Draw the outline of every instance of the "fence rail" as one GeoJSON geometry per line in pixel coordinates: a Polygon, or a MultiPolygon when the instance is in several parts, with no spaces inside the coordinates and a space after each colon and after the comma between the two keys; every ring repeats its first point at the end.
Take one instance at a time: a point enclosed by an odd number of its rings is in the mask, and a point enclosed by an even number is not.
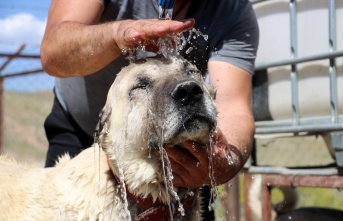
{"type": "MultiPolygon", "coordinates": [[[[283,133],[316,132],[316,133],[343,130],[343,115],[340,115],[338,109],[337,86],[336,59],[343,56],[343,50],[336,50],[336,0],[327,0],[328,20],[328,37],[327,41],[328,47],[328,52],[309,56],[298,56],[298,45],[297,0],[289,0],[289,18],[290,24],[289,28],[290,34],[289,40],[290,46],[289,50],[290,58],[272,62],[265,61],[256,64],[256,71],[266,70],[268,73],[268,69],[283,66],[290,66],[290,74],[289,72],[291,87],[291,104],[292,116],[290,119],[282,120],[269,120],[256,122],[256,134],[283,133]],[[330,100],[327,101],[330,106],[331,115],[327,116],[320,116],[308,118],[301,118],[299,112],[299,89],[298,85],[299,81],[299,77],[298,64],[321,60],[327,60],[329,65],[327,67],[330,85],[330,100]]],[[[250,0],[254,4],[270,2],[275,3],[275,0],[250,0]]],[[[262,44],[260,47],[264,47],[262,44]]]]}
{"type": "MultiPolygon", "coordinates": [[[[293,139],[298,135],[322,135],[326,138],[319,150],[329,150],[334,158],[334,163],[328,165],[314,166],[295,166],[290,168],[285,166],[285,162],[266,166],[257,162],[257,151],[263,152],[260,148],[254,148],[251,159],[246,166],[247,172],[244,177],[245,190],[245,221],[253,221],[251,208],[248,203],[250,190],[253,174],[261,174],[263,181],[261,185],[262,220],[271,221],[271,188],[280,186],[307,187],[343,188],[343,113],[340,109],[343,105],[341,97],[343,85],[338,86],[338,82],[342,82],[342,73],[337,72],[343,65],[343,48],[337,49],[337,40],[341,41],[343,37],[337,38],[337,32],[338,22],[342,22],[343,5],[341,0],[314,1],[280,0],[251,0],[255,9],[259,7],[267,7],[271,5],[281,3],[284,7],[288,2],[288,12],[266,9],[260,10],[264,13],[258,20],[270,25],[266,20],[272,15],[279,13],[288,18],[289,26],[279,24],[273,31],[269,26],[260,34],[265,36],[274,32],[278,32],[274,38],[279,38],[282,31],[289,32],[288,42],[281,41],[283,45],[289,43],[288,53],[290,57],[274,60],[273,56],[266,57],[256,64],[255,69],[256,73],[254,78],[260,78],[257,86],[259,90],[271,87],[268,77],[272,77],[275,81],[276,75],[287,74],[287,85],[290,89],[282,107],[288,110],[274,109],[274,116],[277,110],[290,115],[281,114],[274,118],[271,114],[262,116],[256,123],[256,140],[266,135],[271,135],[273,138],[272,142],[280,141],[285,133],[293,139]],[[314,15],[311,19],[318,21],[317,15],[311,10],[318,10],[318,4],[322,12],[326,9],[326,18],[321,17],[321,22],[310,21],[311,25],[318,26],[327,21],[327,32],[319,32],[314,34],[326,37],[327,51],[318,53],[300,55],[299,48],[305,48],[304,44],[299,46],[299,42],[304,43],[307,39],[299,39],[300,35],[313,37],[307,34],[298,33],[300,27],[298,18],[304,16],[303,12],[314,15]],[[320,76],[313,72],[315,68],[310,69],[306,73],[302,67],[308,67],[315,64],[323,68],[320,79],[328,79],[325,94],[320,99],[315,96],[306,97],[301,90],[305,83],[319,82],[311,79],[320,76]],[[308,104],[302,98],[309,99],[314,103],[318,102],[318,106],[313,105],[314,108],[326,105],[327,111],[323,112],[313,112],[307,115],[300,105],[308,104]],[[303,7],[307,2],[309,7],[298,11],[298,3],[303,7]],[[337,20],[337,13],[339,9],[340,20],[337,20]],[[289,182],[298,179],[302,182],[289,182]],[[299,82],[304,79],[308,81],[299,82]],[[322,8],[325,3],[326,7],[322,8]]],[[[281,150],[275,145],[270,145],[269,152],[273,152],[269,157],[282,159],[286,156],[278,156],[274,149],[281,150]]],[[[253,106],[261,111],[269,110],[271,105],[267,102],[260,106],[253,101],[253,106]]],[[[304,144],[299,144],[293,154],[298,154],[300,149],[305,149],[304,144]]],[[[311,84],[305,89],[314,91],[319,89],[311,84]]],[[[260,48],[268,47],[269,42],[265,40],[266,45],[260,44],[260,48]]],[[[289,152],[291,148],[288,142],[284,149],[289,152]]],[[[312,151],[310,146],[303,153],[307,154],[312,151]]],[[[264,92],[259,94],[261,96],[270,95],[264,92]]],[[[286,82],[285,76],[278,78],[286,82]]],[[[277,53],[277,47],[270,50],[277,53]]],[[[282,93],[280,87],[276,93],[282,93]]],[[[304,161],[305,154],[299,161],[304,161]]],[[[256,99],[258,103],[264,99],[256,99]]],[[[280,37],[284,40],[285,34],[280,37]]],[[[281,7],[274,7],[280,10],[281,7]]],[[[290,214],[289,219],[293,218],[290,214]]]]}
{"type": "Polygon", "coordinates": [[[4,80],[10,78],[27,75],[39,73],[43,72],[42,68],[36,68],[36,69],[20,71],[12,73],[7,74],[3,74],[3,71],[14,60],[19,58],[30,59],[40,59],[40,55],[32,54],[22,54],[22,53],[26,46],[27,45],[23,44],[13,53],[0,53],[0,57],[6,57],[6,59],[2,64],[0,67],[0,154],[2,151],[4,140],[4,80]]]}

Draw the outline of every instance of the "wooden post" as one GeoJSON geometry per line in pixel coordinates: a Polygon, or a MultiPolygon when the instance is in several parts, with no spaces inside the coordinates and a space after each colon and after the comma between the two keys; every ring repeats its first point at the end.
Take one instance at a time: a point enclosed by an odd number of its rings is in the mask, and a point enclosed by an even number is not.
{"type": "Polygon", "coordinates": [[[264,177],[262,174],[261,196],[262,210],[262,220],[265,221],[272,221],[272,215],[271,198],[271,187],[267,184],[264,181],[264,177]]]}
{"type": "Polygon", "coordinates": [[[238,174],[226,184],[225,185],[225,190],[227,194],[226,200],[222,200],[223,204],[224,209],[225,207],[226,213],[226,220],[229,221],[239,221],[240,219],[240,214],[239,195],[239,174],[238,174]],[[229,199],[228,201],[227,203],[227,199],[229,199]]]}
{"type": "Polygon", "coordinates": [[[249,204],[249,191],[251,187],[252,179],[252,174],[246,173],[244,175],[244,199],[245,217],[245,221],[253,221],[253,216],[252,211],[249,204]]]}
{"type": "Polygon", "coordinates": [[[4,128],[4,116],[3,105],[4,101],[3,84],[3,79],[5,78],[1,77],[0,78],[0,153],[4,152],[3,151],[3,136],[4,132],[3,134],[4,128]]]}

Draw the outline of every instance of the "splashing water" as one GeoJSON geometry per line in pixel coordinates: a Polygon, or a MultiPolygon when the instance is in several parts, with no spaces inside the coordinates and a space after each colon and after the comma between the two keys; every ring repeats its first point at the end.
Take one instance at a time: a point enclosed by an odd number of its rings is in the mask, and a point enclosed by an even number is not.
{"type": "Polygon", "coordinates": [[[145,47],[148,45],[155,45],[158,49],[157,55],[161,55],[167,58],[171,56],[178,56],[183,49],[186,49],[185,54],[191,53],[195,49],[193,46],[189,46],[186,50],[187,44],[191,43],[192,38],[195,39],[200,38],[200,37],[207,41],[209,36],[203,34],[202,32],[194,28],[190,30],[185,32],[185,36],[183,33],[176,33],[167,35],[156,40],[145,41],[143,42],[138,42],[134,48],[127,49],[129,48],[123,48],[121,54],[126,55],[126,59],[128,59],[130,63],[136,62],[138,56],[137,55],[139,51],[147,52],[145,47]]]}
{"type": "MultiPolygon", "coordinates": [[[[160,156],[162,164],[163,175],[165,187],[168,192],[169,189],[173,189],[172,179],[173,179],[170,163],[169,159],[166,152],[163,147],[163,140],[160,140],[161,143],[159,144],[160,152],[160,156]],[[168,165],[166,169],[166,164],[168,165]],[[166,163],[164,162],[166,160],[166,163]]],[[[170,196],[171,195],[167,194],[168,200],[167,198],[169,211],[170,219],[171,220],[173,220],[173,211],[171,204],[170,196]]],[[[163,137],[163,129],[161,132],[161,137],[163,137]]],[[[152,148],[150,147],[149,147],[150,149],[152,148]]]]}
{"type": "Polygon", "coordinates": [[[169,35],[164,38],[160,38],[157,40],[157,44],[156,44],[159,50],[157,54],[160,54],[164,56],[165,57],[178,55],[180,50],[181,50],[184,48],[180,47],[182,39],[184,39],[183,35],[180,33],[177,34],[169,35]]]}
{"type": "Polygon", "coordinates": [[[121,183],[118,187],[121,193],[121,198],[124,201],[122,211],[119,218],[122,218],[122,220],[131,220],[131,214],[128,208],[128,206],[127,195],[125,182],[123,168],[121,167],[119,168],[120,178],[119,176],[120,182],[121,183]]]}
{"type": "MultiPolygon", "coordinates": [[[[118,191],[120,191],[120,197],[123,202],[123,208],[122,208],[120,216],[121,220],[127,221],[131,221],[131,214],[129,209],[129,205],[127,197],[127,191],[125,181],[125,177],[123,165],[124,165],[123,161],[125,158],[125,149],[127,148],[114,148],[114,155],[111,157],[115,157],[116,159],[119,174],[119,178],[120,184],[118,187],[118,191]]],[[[125,132],[125,141],[128,141],[128,130],[126,129],[125,132]]],[[[130,114],[126,114],[126,118],[127,118],[125,122],[127,123],[130,122],[129,119],[130,114]]],[[[129,107],[128,113],[131,113],[132,109],[134,108],[132,104],[129,107]]],[[[127,124],[126,123],[125,128],[128,128],[129,128],[127,124]]],[[[127,146],[126,142],[125,144],[124,142],[124,146],[127,146]]]]}
{"type": "MultiPolygon", "coordinates": [[[[164,170],[164,176],[165,186],[168,191],[169,194],[174,198],[178,205],[178,211],[180,212],[181,216],[184,216],[185,215],[185,211],[182,204],[180,199],[177,193],[174,189],[172,181],[173,181],[173,178],[171,166],[167,153],[164,149],[165,148],[160,148],[161,157],[163,172],[164,170]]],[[[169,198],[169,204],[168,204],[170,216],[171,216],[171,220],[175,220],[173,218],[174,211],[174,207],[173,203],[172,203],[169,198]]]]}
{"type": "Polygon", "coordinates": [[[215,131],[211,132],[209,140],[210,141],[209,146],[209,147],[211,147],[206,149],[208,150],[209,163],[208,168],[209,166],[209,177],[211,182],[211,186],[209,203],[208,208],[210,212],[212,210],[212,206],[211,206],[214,201],[215,198],[217,194],[218,189],[216,187],[215,176],[213,168],[213,157],[215,157],[215,153],[213,152],[213,148],[211,148],[213,146],[213,136],[214,132],[215,131]]]}
{"type": "MultiPolygon", "coordinates": [[[[162,139],[158,141],[160,142],[158,146],[163,174],[164,183],[167,194],[166,193],[167,199],[168,208],[169,210],[170,220],[179,220],[175,212],[176,206],[175,208],[176,203],[178,206],[177,210],[178,210],[182,217],[183,216],[185,215],[185,211],[182,204],[180,199],[177,193],[174,189],[173,182],[172,182],[174,178],[173,175],[170,161],[167,153],[163,147],[163,139],[162,139]],[[175,203],[172,202],[173,199],[175,203]],[[176,217],[173,216],[175,215],[176,217]]],[[[156,129],[161,131],[161,137],[164,137],[163,125],[163,121],[158,123],[160,124],[156,125],[156,129]]],[[[157,117],[155,113],[154,113],[150,110],[148,110],[148,119],[155,118],[157,117]]],[[[153,148],[149,146],[149,158],[150,156],[151,158],[150,153],[153,148]]]]}
{"type": "MultiPolygon", "coordinates": [[[[176,218],[177,221],[179,217],[175,217],[174,217],[175,213],[175,204],[171,202],[171,200],[170,195],[174,200],[178,206],[177,210],[178,210],[181,215],[181,216],[185,216],[185,211],[182,204],[180,199],[177,193],[174,189],[173,182],[172,182],[174,178],[172,172],[171,164],[167,153],[163,147],[163,138],[159,141],[161,142],[159,145],[160,153],[160,157],[162,164],[164,178],[164,182],[166,190],[168,191],[168,195],[169,199],[168,198],[169,203],[168,204],[169,212],[171,219],[169,220],[174,220],[174,218],[176,218]]],[[[163,137],[163,129],[161,131],[161,137],[163,137]]],[[[160,128],[164,128],[163,125],[158,125],[161,127],[160,128]]]]}
{"type": "MultiPolygon", "coordinates": [[[[157,44],[156,44],[158,48],[159,49],[158,54],[162,54],[164,57],[180,55],[180,52],[185,48],[188,43],[190,43],[192,38],[195,39],[202,37],[203,39],[207,41],[208,40],[208,36],[199,31],[194,28],[190,30],[185,33],[189,36],[186,39],[186,36],[181,33],[171,34],[173,35],[167,35],[166,37],[157,39],[157,44]]],[[[185,53],[188,54],[195,49],[191,46],[186,49],[185,53]]]]}
{"type": "MultiPolygon", "coordinates": [[[[211,212],[212,208],[211,205],[212,205],[215,199],[215,198],[218,194],[219,189],[217,187],[215,180],[215,172],[213,169],[213,159],[216,155],[213,150],[213,148],[208,148],[209,166],[209,177],[211,182],[211,186],[209,203],[208,207],[211,212]]],[[[234,162],[231,155],[230,154],[230,150],[228,149],[229,150],[225,151],[225,156],[227,160],[228,165],[232,166],[234,163],[234,162]]],[[[217,144],[213,143],[214,142],[216,142],[213,138],[215,131],[212,131],[210,135],[210,140],[209,138],[210,143],[209,146],[211,147],[217,144]]]]}
{"type": "Polygon", "coordinates": [[[159,19],[166,20],[170,20],[172,19],[173,7],[175,3],[175,0],[158,0],[159,10],[159,19]]]}
{"type": "MultiPolygon", "coordinates": [[[[127,197],[127,191],[125,183],[125,178],[123,165],[123,159],[125,159],[124,155],[125,153],[125,148],[113,148],[111,152],[111,156],[109,157],[109,161],[116,162],[117,169],[119,177],[119,185],[118,183],[116,192],[119,193],[119,196],[116,196],[114,200],[117,202],[121,201],[122,203],[121,202],[122,207],[118,215],[119,219],[125,221],[131,221],[131,214],[129,210],[129,205],[127,197]]],[[[99,138],[99,142],[98,144],[100,149],[103,149],[102,142],[103,136],[110,136],[110,132],[107,127],[109,125],[105,124],[103,130],[100,135],[99,138]]],[[[125,141],[128,140],[128,132],[126,129],[125,134],[125,141]]],[[[131,112],[132,108],[132,106],[130,106],[130,108],[129,112],[131,112]]],[[[129,122],[128,118],[125,122],[129,122]]],[[[126,146],[126,142],[122,145],[126,146]]],[[[112,171],[114,169],[111,164],[112,171]]],[[[128,128],[128,125],[126,125],[125,128],[128,128]]],[[[130,117],[128,113],[127,118],[130,117]]]]}

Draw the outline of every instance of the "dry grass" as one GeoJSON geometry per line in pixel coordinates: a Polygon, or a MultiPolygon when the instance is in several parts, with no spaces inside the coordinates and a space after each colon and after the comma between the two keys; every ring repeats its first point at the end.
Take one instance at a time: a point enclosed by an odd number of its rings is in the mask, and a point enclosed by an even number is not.
{"type": "Polygon", "coordinates": [[[52,92],[39,92],[29,93],[5,92],[4,97],[4,139],[2,152],[21,162],[25,162],[39,166],[43,166],[48,145],[45,135],[43,124],[45,119],[52,107],[53,96],[52,92]]]}

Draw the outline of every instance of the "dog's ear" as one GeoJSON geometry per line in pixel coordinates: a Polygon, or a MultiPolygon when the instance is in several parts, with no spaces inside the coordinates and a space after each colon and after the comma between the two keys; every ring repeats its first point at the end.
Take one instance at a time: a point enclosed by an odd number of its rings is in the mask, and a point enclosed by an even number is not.
{"type": "Polygon", "coordinates": [[[108,123],[110,116],[111,116],[112,108],[108,107],[110,106],[105,106],[101,111],[99,115],[99,120],[95,130],[94,137],[93,135],[95,143],[98,143],[100,146],[101,140],[101,138],[104,133],[107,133],[108,123]]]}
{"type": "Polygon", "coordinates": [[[211,97],[212,97],[215,101],[216,97],[217,90],[215,86],[211,84],[207,84],[207,88],[211,97]]]}

